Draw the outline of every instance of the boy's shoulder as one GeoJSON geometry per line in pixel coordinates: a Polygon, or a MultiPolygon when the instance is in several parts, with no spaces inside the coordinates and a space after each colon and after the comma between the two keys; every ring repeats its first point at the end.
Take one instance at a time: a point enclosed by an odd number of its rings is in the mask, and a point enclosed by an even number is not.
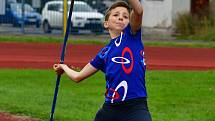
{"type": "Polygon", "coordinates": [[[140,29],[136,31],[138,32],[133,33],[132,30],[130,23],[129,23],[123,31],[124,33],[130,36],[137,36],[141,35],[141,26],[140,29]]]}

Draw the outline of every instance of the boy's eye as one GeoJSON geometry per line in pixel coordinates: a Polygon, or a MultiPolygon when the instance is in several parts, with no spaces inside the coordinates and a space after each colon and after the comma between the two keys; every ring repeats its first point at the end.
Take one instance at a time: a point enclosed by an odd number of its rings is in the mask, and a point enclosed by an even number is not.
{"type": "Polygon", "coordinates": [[[128,19],[128,16],[124,16],[125,19],[128,19]]]}
{"type": "Polygon", "coordinates": [[[118,16],[118,14],[114,14],[113,16],[118,16]]]}

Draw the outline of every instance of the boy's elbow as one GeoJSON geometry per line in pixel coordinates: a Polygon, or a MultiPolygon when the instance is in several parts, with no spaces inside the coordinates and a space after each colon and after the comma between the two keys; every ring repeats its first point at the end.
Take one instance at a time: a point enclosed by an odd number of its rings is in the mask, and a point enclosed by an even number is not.
{"type": "Polygon", "coordinates": [[[144,11],[142,6],[141,8],[140,6],[140,8],[137,12],[138,15],[141,16],[142,16],[144,11]]]}
{"type": "Polygon", "coordinates": [[[77,83],[81,82],[81,80],[76,80],[73,82],[77,83]]]}
{"type": "Polygon", "coordinates": [[[72,80],[76,83],[78,83],[82,81],[82,78],[78,77],[80,76],[76,76],[70,79],[72,80]]]}

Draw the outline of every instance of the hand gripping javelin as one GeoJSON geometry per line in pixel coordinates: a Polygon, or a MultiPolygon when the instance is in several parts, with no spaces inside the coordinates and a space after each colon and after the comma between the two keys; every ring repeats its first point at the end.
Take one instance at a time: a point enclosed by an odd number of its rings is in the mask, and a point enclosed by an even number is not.
{"type": "MultiPolygon", "coordinates": [[[[63,64],[64,62],[65,53],[67,44],[67,42],[69,34],[69,30],[71,26],[71,20],[74,3],[74,0],[71,0],[70,10],[69,12],[69,16],[67,20],[67,24],[66,31],[64,38],[64,41],[61,53],[60,63],[63,64]]],[[[57,99],[59,86],[61,77],[61,75],[57,75],[56,83],[56,87],[55,88],[53,101],[52,106],[50,117],[50,121],[53,121],[54,117],[54,113],[57,99]]]]}

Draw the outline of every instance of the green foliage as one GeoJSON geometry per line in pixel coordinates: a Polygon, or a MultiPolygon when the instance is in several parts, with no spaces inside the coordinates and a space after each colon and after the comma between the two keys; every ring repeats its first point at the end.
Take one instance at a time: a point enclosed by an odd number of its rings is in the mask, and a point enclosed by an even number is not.
{"type": "Polygon", "coordinates": [[[197,17],[199,16],[192,15],[188,13],[182,13],[184,14],[179,14],[177,19],[175,21],[176,31],[183,35],[193,35],[202,34],[206,34],[210,31],[208,30],[215,28],[214,24],[214,20],[211,18],[213,17],[209,18],[205,16],[201,18],[197,17]]]}
{"type": "Polygon", "coordinates": [[[209,28],[209,31],[208,32],[204,34],[194,35],[190,35],[188,38],[188,39],[193,40],[200,40],[211,41],[215,42],[215,27],[213,28],[209,28]]]}
{"type": "Polygon", "coordinates": [[[177,18],[175,22],[176,30],[177,32],[183,35],[187,35],[194,34],[192,23],[193,25],[193,23],[191,15],[187,13],[183,14],[179,14],[178,16],[178,20],[177,18]]]}
{"type": "MultiPolygon", "coordinates": [[[[199,15],[188,13],[183,13],[179,14],[176,20],[175,21],[175,25],[176,33],[178,33],[180,37],[182,37],[185,39],[201,40],[214,41],[215,41],[215,10],[212,6],[214,5],[211,5],[211,8],[209,8],[208,14],[199,15]]],[[[212,2],[211,4],[213,4],[212,2]]]]}
{"type": "MultiPolygon", "coordinates": [[[[215,118],[215,104],[214,106],[215,98],[215,71],[191,71],[193,72],[185,71],[148,71],[146,74],[146,81],[148,92],[149,107],[154,121],[213,121],[215,118]]],[[[50,70],[23,70],[1,69],[0,72],[1,77],[0,86],[0,110],[11,112],[15,114],[32,116],[33,117],[39,118],[45,121],[49,120],[49,116],[51,108],[56,77],[54,71],[50,70]]],[[[94,118],[95,114],[103,102],[105,87],[104,75],[101,73],[97,73],[97,74],[84,81],[79,84],[74,83],[65,76],[62,76],[56,108],[55,115],[55,121],[90,121],[94,118]]]]}

